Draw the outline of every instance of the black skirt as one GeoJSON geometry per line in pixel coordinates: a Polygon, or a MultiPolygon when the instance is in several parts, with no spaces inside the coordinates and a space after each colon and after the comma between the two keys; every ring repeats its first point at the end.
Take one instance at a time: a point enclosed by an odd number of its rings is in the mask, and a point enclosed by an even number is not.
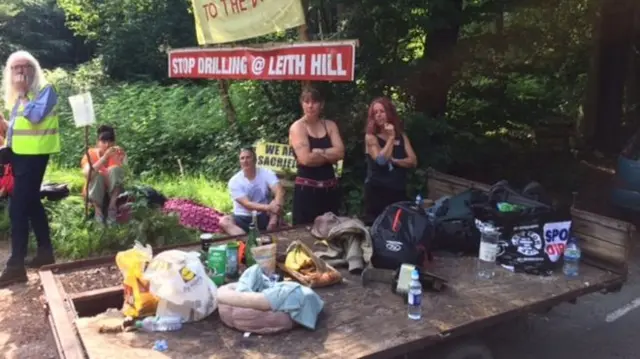
{"type": "Polygon", "coordinates": [[[315,218],[328,212],[332,212],[338,216],[340,207],[340,190],[338,186],[327,188],[321,188],[309,186],[295,185],[293,200],[293,208],[292,219],[293,225],[306,224],[310,224],[314,222],[315,218]]]}
{"type": "Polygon", "coordinates": [[[375,220],[384,210],[388,206],[394,203],[408,200],[406,190],[397,190],[382,186],[375,185],[370,183],[365,184],[364,203],[364,223],[368,226],[372,225],[375,220]]]}

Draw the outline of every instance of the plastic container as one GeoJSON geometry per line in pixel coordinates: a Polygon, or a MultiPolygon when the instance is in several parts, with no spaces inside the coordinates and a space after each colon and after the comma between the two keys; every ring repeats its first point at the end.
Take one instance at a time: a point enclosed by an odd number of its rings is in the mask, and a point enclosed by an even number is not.
{"type": "Polygon", "coordinates": [[[497,253],[498,253],[498,245],[500,234],[498,231],[492,230],[482,231],[478,260],[478,271],[477,276],[481,279],[489,279],[494,277],[495,273],[497,253]]]}
{"type": "Polygon", "coordinates": [[[135,327],[141,330],[148,332],[160,332],[177,331],[182,328],[182,319],[177,316],[156,316],[152,317],[147,317],[140,321],[135,321],[135,327]]]}
{"type": "Polygon", "coordinates": [[[579,264],[581,257],[581,251],[578,244],[578,240],[574,237],[571,237],[568,242],[566,246],[564,251],[564,255],[563,272],[566,277],[570,278],[574,278],[579,276],[579,264]]]}
{"type": "Polygon", "coordinates": [[[422,286],[420,280],[419,272],[415,268],[411,274],[411,281],[409,285],[408,300],[408,318],[414,320],[420,320],[422,316],[422,286]]]}

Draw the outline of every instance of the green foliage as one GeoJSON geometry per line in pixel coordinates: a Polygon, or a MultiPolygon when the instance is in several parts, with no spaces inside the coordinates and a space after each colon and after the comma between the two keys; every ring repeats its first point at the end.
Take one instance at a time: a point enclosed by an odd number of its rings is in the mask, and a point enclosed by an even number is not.
{"type": "Polygon", "coordinates": [[[81,196],[72,196],[60,202],[45,202],[49,218],[52,237],[57,255],[71,259],[78,259],[90,256],[104,255],[128,248],[137,240],[143,243],[148,243],[155,247],[165,245],[192,242],[196,240],[197,236],[195,231],[180,226],[176,217],[165,215],[158,211],[137,207],[133,212],[132,217],[129,223],[108,227],[91,220],[84,221],[84,202],[81,196]]]}
{"type": "MultiPolygon", "coordinates": [[[[118,143],[128,152],[130,169],[142,178],[161,173],[180,173],[181,167],[188,173],[203,173],[215,179],[226,180],[237,168],[237,152],[241,145],[250,144],[263,137],[272,140],[284,140],[287,125],[282,125],[295,117],[290,116],[285,121],[284,114],[271,111],[253,90],[255,83],[237,84],[231,94],[232,102],[244,104],[238,114],[238,124],[227,124],[223,113],[216,86],[186,85],[165,87],[147,83],[116,84],[106,81],[98,75],[88,76],[87,68],[81,68],[73,75],[60,70],[49,74],[50,81],[54,83],[63,99],[80,91],[91,90],[98,122],[115,125],[118,143]],[[280,116],[284,121],[278,124],[280,132],[272,131],[273,119],[280,116]],[[261,109],[261,117],[254,116],[256,109],[261,109]],[[273,133],[281,133],[278,139],[273,137],[273,133]]],[[[84,148],[84,131],[73,126],[71,109],[67,101],[60,101],[57,111],[63,120],[61,124],[63,145],[63,153],[54,157],[56,162],[65,167],[78,167],[84,148]]],[[[89,136],[90,145],[95,144],[95,135],[92,130],[89,136]]],[[[99,65],[94,63],[87,66],[92,68],[99,65]]]]}
{"type": "Polygon", "coordinates": [[[61,9],[57,7],[55,0],[3,0],[0,6],[0,61],[4,62],[11,52],[18,50],[28,50],[40,61],[42,66],[46,68],[67,65],[73,65],[87,60],[90,53],[80,39],[76,38],[72,32],[64,26],[65,16],[61,9]]]}
{"type": "Polygon", "coordinates": [[[166,50],[177,47],[192,46],[195,42],[195,33],[192,16],[189,12],[190,2],[186,0],[153,1],[149,0],[110,0],[97,2],[84,0],[58,0],[59,5],[65,12],[70,27],[77,34],[96,41],[98,45],[98,54],[102,56],[107,73],[114,79],[127,80],[157,80],[166,78],[166,50]]]}

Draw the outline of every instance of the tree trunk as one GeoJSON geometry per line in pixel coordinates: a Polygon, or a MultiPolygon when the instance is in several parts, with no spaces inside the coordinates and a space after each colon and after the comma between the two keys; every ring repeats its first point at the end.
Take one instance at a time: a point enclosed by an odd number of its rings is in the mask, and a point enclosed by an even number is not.
{"type": "Polygon", "coordinates": [[[578,134],[579,147],[582,147],[593,144],[595,125],[597,120],[598,96],[598,79],[600,75],[600,66],[601,30],[602,24],[600,18],[599,2],[590,2],[590,9],[586,12],[589,14],[592,26],[592,34],[590,55],[586,86],[581,114],[577,120],[576,127],[578,134]]]}
{"type": "Polygon", "coordinates": [[[218,87],[224,111],[226,115],[229,124],[235,124],[237,121],[237,115],[234,107],[229,95],[229,80],[217,80],[218,87]]]}
{"type": "Polygon", "coordinates": [[[626,102],[625,107],[627,111],[625,118],[625,125],[632,131],[636,131],[640,126],[640,42],[640,6],[637,6],[635,16],[634,28],[632,44],[630,47],[629,58],[630,56],[629,74],[627,78],[626,90],[626,102]]]}
{"type": "Polygon", "coordinates": [[[444,6],[438,2],[429,9],[430,18],[432,23],[442,23],[442,25],[429,31],[425,40],[425,53],[420,62],[416,78],[418,82],[413,84],[413,93],[417,110],[431,117],[442,117],[446,112],[448,94],[454,79],[454,72],[459,67],[455,55],[455,50],[461,25],[462,11],[462,0],[452,0],[444,6]]]}
{"type": "Polygon", "coordinates": [[[596,81],[597,95],[595,109],[595,119],[594,134],[591,141],[595,148],[605,153],[614,153],[620,151],[624,142],[621,131],[623,112],[624,91],[629,65],[629,53],[633,35],[636,0],[603,0],[601,9],[600,20],[601,32],[598,56],[598,65],[596,81]]]}

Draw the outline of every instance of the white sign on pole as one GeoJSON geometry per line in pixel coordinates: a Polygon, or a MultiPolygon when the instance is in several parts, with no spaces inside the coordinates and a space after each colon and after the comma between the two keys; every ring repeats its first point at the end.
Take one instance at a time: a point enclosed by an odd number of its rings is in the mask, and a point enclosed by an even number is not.
{"type": "Polygon", "coordinates": [[[74,120],[76,127],[83,127],[92,125],[96,122],[94,109],[92,99],[91,92],[86,92],[81,94],[80,94],[69,97],[69,102],[71,106],[74,120]]]}

